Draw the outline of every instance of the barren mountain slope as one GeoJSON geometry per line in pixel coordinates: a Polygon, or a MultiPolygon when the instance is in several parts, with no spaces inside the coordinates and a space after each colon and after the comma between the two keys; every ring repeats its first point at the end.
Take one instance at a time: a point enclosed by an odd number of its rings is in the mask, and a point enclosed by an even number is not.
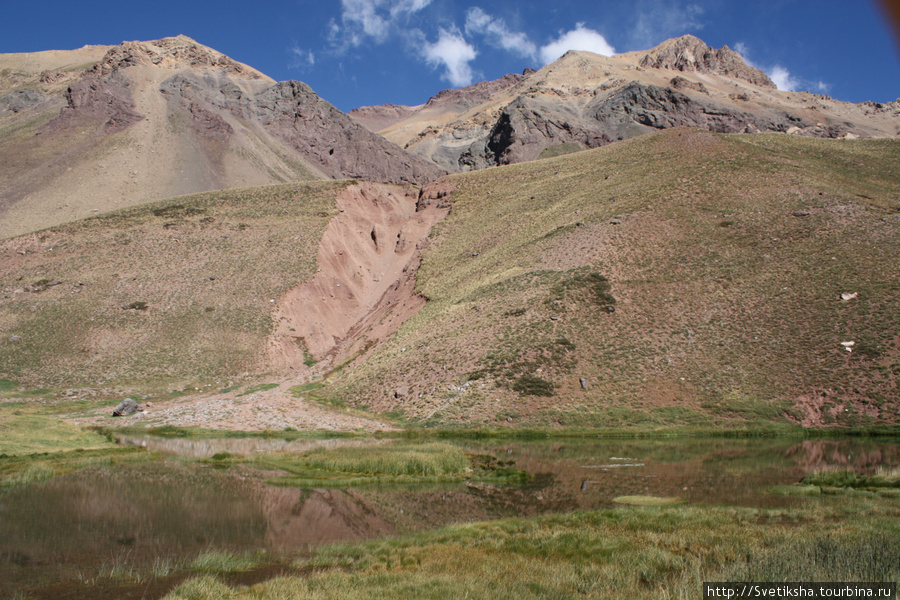
{"type": "Polygon", "coordinates": [[[435,424],[608,426],[763,421],[815,425],[895,422],[900,415],[900,336],[900,272],[895,264],[900,244],[900,140],[821,140],[776,134],[727,136],[679,128],[591,151],[545,160],[452,176],[451,215],[437,227],[418,274],[418,289],[430,302],[365,362],[335,377],[323,395],[381,411],[398,411],[414,422],[435,424]]]}
{"type": "Polygon", "coordinates": [[[900,135],[900,104],[848,103],[805,92],[780,92],[763,72],[746,65],[740,55],[725,47],[715,50],[691,35],[667,41],[650,50],[606,57],[576,50],[508,87],[485,81],[477,86],[495,85],[496,91],[478,106],[460,105],[436,115],[421,108],[379,131],[389,139],[453,172],[533,160],[546,151],[551,154],[601,145],[673,126],[692,126],[719,132],[786,132],[815,137],[890,137],[900,135]]]}
{"type": "Polygon", "coordinates": [[[209,391],[157,417],[170,424],[202,424],[207,418],[236,428],[252,416],[252,427],[313,426],[315,411],[292,412],[291,386],[307,397],[395,415],[423,424],[594,426],[799,422],[807,425],[891,423],[898,419],[900,295],[900,140],[820,140],[776,134],[722,135],[678,127],[587,152],[452,176],[417,193],[414,188],[371,183],[319,182],[200,194],[115,213],[0,242],[0,378],[81,395],[100,388],[149,393],[154,399],[197,389],[209,391]],[[279,384],[274,390],[248,387],[253,381],[279,384]]]}
{"type": "Polygon", "coordinates": [[[127,42],[111,48],[91,47],[77,51],[0,56],[0,194],[0,238],[82,218],[90,214],[187,193],[328,177],[361,177],[381,181],[429,181],[442,171],[364,129],[299,82],[274,83],[270,78],[184,36],[148,42],[127,42]]]}

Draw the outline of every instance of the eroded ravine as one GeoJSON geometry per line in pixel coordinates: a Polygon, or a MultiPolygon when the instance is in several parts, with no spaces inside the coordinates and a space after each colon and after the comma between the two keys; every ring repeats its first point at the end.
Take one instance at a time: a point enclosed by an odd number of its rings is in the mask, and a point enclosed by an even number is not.
{"type": "Polygon", "coordinates": [[[420,259],[420,252],[433,226],[446,216],[449,209],[441,205],[422,205],[417,212],[418,188],[367,182],[361,182],[346,188],[337,198],[339,213],[328,225],[320,242],[317,259],[317,272],[311,279],[287,292],[279,301],[275,315],[276,327],[267,350],[268,368],[290,372],[293,376],[310,377],[363,352],[390,336],[405,321],[424,305],[425,299],[415,293],[415,275],[420,259]]]}

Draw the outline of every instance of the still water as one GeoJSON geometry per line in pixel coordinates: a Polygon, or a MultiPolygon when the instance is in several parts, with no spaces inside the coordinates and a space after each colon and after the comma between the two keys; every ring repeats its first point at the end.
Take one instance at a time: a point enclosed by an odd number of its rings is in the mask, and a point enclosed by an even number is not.
{"type": "Polygon", "coordinates": [[[491,454],[533,475],[528,485],[516,487],[469,483],[422,487],[377,486],[337,489],[287,488],[265,484],[270,475],[242,467],[219,470],[181,457],[203,458],[218,453],[302,452],[317,446],[390,442],[370,440],[328,440],[285,442],[281,440],[201,440],[131,439],[121,441],[167,456],[161,460],[117,467],[87,469],[38,484],[0,490],[0,598],[159,598],[190,574],[184,565],[205,551],[261,552],[271,557],[270,565],[231,580],[249,582],[274,576],[296,555],[320,544],[363,540],[423,530],[454,523],[614,506],[613,497],[628,495],[676,496],[690,503],[765,506],[782,505],[804,501],[766,493],[774,485],[795,483],[811,470],[838,466],[869,474],[878,466],[900,466],[900,445],[897,441],[860,438],[798,441],[761,439],[577,440],[454,442],[469,452],[491,454]]]}

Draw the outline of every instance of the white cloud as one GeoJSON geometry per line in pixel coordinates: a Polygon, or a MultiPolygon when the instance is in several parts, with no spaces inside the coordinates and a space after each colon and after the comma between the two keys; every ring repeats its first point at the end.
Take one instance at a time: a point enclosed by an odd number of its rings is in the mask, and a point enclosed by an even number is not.
{"type": "Polygon", "coordinates": [[[608,56],[613,55],[615,51],[602,35],[596,31],[585,27],[583,23],[578,23],[575,29],[563,34],[557,39],[540,48],[540,57],[543,64],[549,64],[563,55],[570,50],[582,50],[608,56]]]}
{"type": "Polygon", "coordinates": [[[800,82],[785,68],[779,65],[777,65],[766,71],[767,73],[779,90],[788,91],[794,91],[800,86],[800,82]]]}
{"type": "Polygon", "coordinates": [[[461,87],[471,84],[474,77],[473,72],[469,63],[478,55],[475,48],[466,41],[459,32],[441,29],[438,41],[434,43],[425,43],[422,49],[424,58],[429,65],[435,68],[442,66],[446,69],[441,77],[456,87],[461,87]]]}
{"type": "Polygon", "coordinates": [[[301,49],[298,45],[291,48],[294,59],[289,68],[298,68],[302,69],[309,68],[315,65],[315,53],[311,50],[301,49]]]}
{"type": "Polygon", "coordinates": [[[704,24],[701,19],[705,10],[697,4],[682,5],[668,0],[639,0],[634,3],[634,11],[637,16],[635,25],[629,36],[633,50],[643,50],[648,49],[670,38],[680,36],[703,28],[704,24]]]}
{"type": "Polygon", "coordinates": [[[535,58],[537,54],[537,46],[524,33],[511,31],[503,19],[491,16],[479,7],[472,7],[467,11],[466,16],[465,30],[468,35],[481,35],[485,37],[488,43],[494,46],[528,58],[535,58]]]}
{"type": "Polygon", "coordinates": [[[429,5],[432,0],[341,0],[342,10],[340,24],[332,20],[329,24],[328,38],[334,48],[341,52],[349,47],[358,47],[368,39],[380,43],[384,42],[398,25],[398,21],[420,11],[429,5]]]}
{"type": "Polygon", "coordinates": [[[775,84],[778,89],[784,91],[815,91],[819,93],[826,93],[830,90],[831,86],[825,82],[821,81],[810,81],[794,75],[786,68],[777,64],[770,67],[762,66],[753,61],[749,58],[750,50],[749,46],[743,42],[738,42],[734,45],[734,49],[743,57],[746,64],[750,66],[764,71],[775,84]]]}

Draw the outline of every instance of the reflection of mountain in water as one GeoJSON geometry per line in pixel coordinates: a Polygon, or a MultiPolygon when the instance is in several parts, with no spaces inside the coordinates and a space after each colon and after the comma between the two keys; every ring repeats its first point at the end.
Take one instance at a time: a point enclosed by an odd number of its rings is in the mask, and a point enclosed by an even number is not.
{"type": "Polygon", "coordinates": [[[786,450],[786,456],[795,458],[806,471],[820,470],[831,468],[847,468],[852,469],[860,473],[871,474],[877,466],[892,467],[900,465],[900,448],[895,445],[880,444],[876,446],[857,440],[806,440],[786,450]]]}
{"type": "MultiPolygon", "coordinates": [[[[515,488],[476,482],[454,485],[398,486],[368,486],[352,489],[302,489],[266,485],[260,473],[243,467],[220,470],[176,459],[92,469],[62,476],[45,483],[0,490],[0,578],[11,590],[28,590],[35,597],[59,597],[41,586],[84,586],[84,579],[117,562],[147,572],[157,559],[181,564],[212,548],[238,552],[266,550],[274,557],[332,542],[351,542],[465,522],[608,507],[617,495],[676,496],[693,503],[754,505],[785,505],[799,500],[766,494],[773,485],[797,483],[810,470],[831,466],[851,467],[861,472],[900,464],[900,447],[891,440],[821,440],[733,439],[716,438],[664,440],[555,440],[499,443],[458,442],[469,453],[490,454],[534,475],[528,484],[515,488]]],[[[188,456],[208,456],[217,452],[244,453],[308,449],[314,446],[372,443],[366,440],[304,440],[288,444],[282,440],[176,440],[154,440],[188,456]]],[[[86,589],[80,598],[96,598],[86,589]]]]}
{"type": "Polygon", "coordinates": [[[352,491],[334,490],[306,490],[266,487],[263,491],[262,508],[266,521],[265,547],[280,551],[288,551],[308,548],[327,543],[357,541],[395,533],[395,527],[358,493],[352,491]]]}
{"type": "Polygon", "coordinates": [[[100,570],[102,566],[118,562],[146,570],[157,560],[188,560],[212,548],[239,552],[265,549],[281,553],[307,548],[324,543],[361,540],[394,533],[394,526],[356,492],[335,490],[304,490],[269,486],[247,473],[227,473],[169,462],[114,470],[91,470],[57,478],[45,484],[10,489],[0,493],[0,580],[17,587],[35,585],[39,580],[72,581],[100,570]]]}

